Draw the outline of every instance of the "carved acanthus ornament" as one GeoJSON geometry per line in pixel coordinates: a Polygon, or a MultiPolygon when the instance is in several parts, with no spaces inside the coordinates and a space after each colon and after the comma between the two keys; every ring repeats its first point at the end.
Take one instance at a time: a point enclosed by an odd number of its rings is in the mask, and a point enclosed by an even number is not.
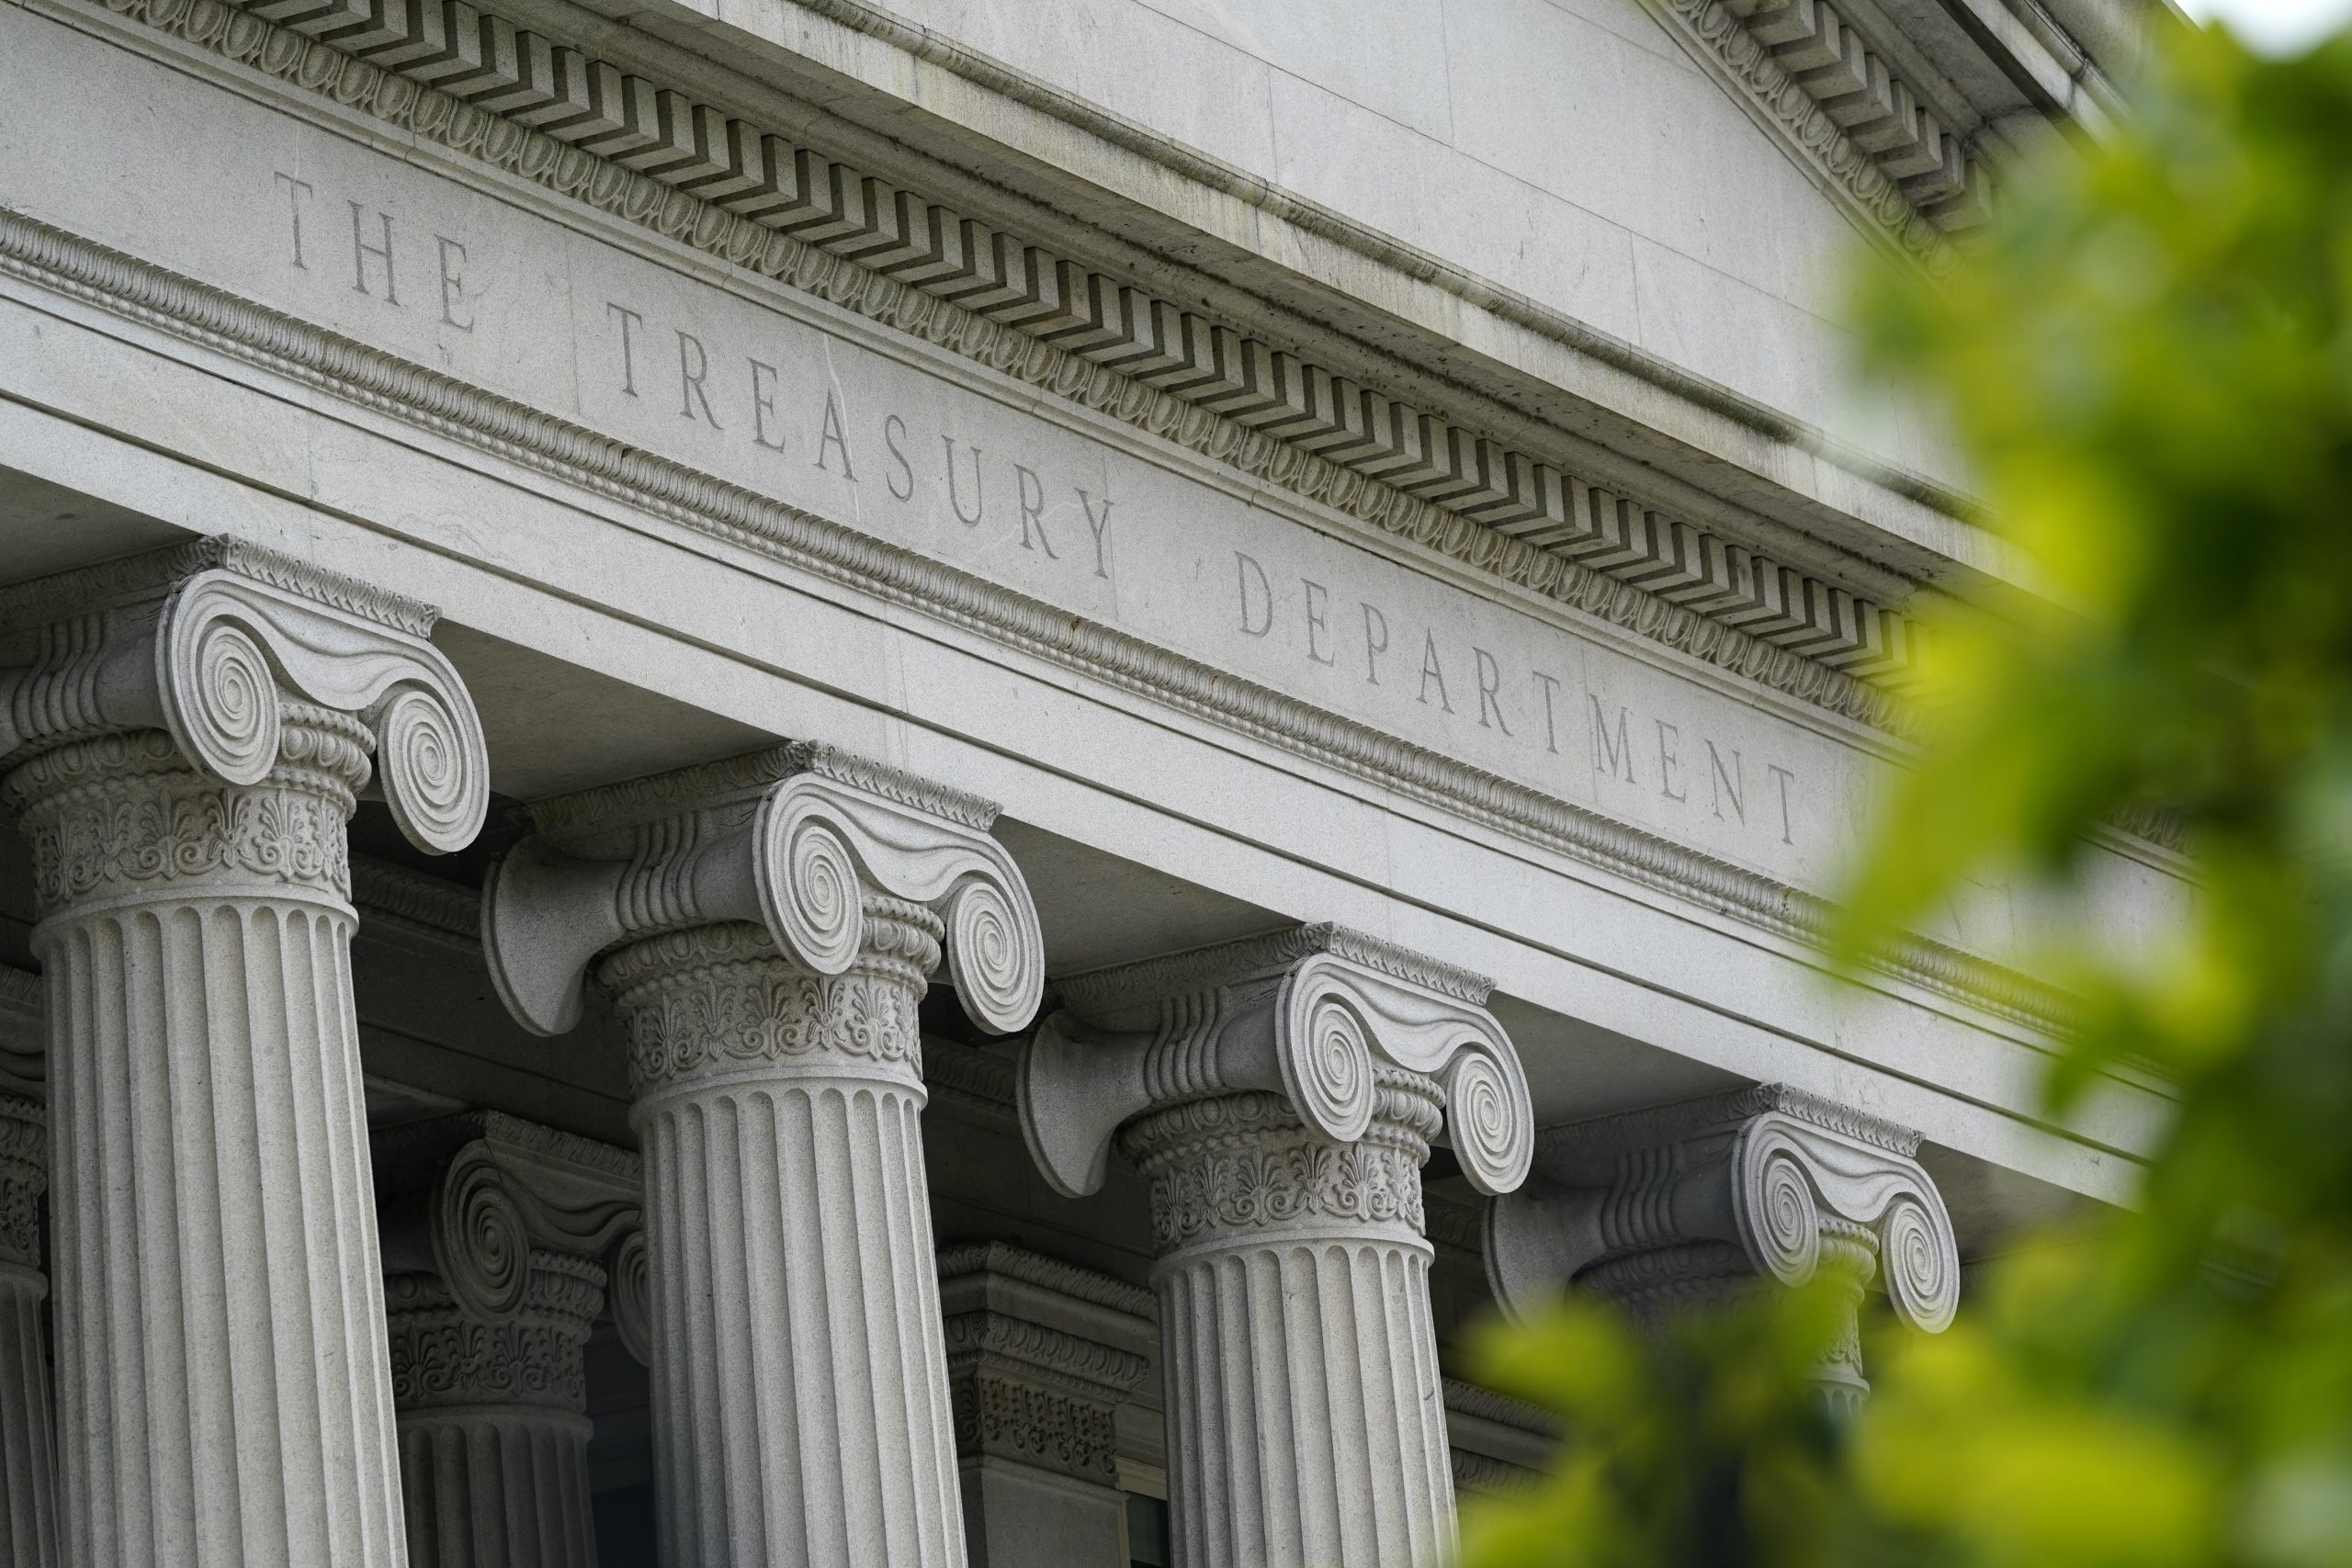
{"type": "Polygon", "coordinates": [[[434,617],[425,608],[229,538],[212,538],[7,590],[0,598],[0,788],[34,848],[37,899],[43,912],[106,892],[196,881],[302,885],[347,899],[350,883],[344,825],[373,766],[402,831],[422,849],[441,853],[472,841],[488,805],[487,751],[478,720],[455,671],[427,639],[434,617]]]}
{"type": "MultiPolygon", "coordinates": [[[[1876,1279],[1904,1320],[1930,1333],[1947,1327],[1957,1306],[1961,1270],[1949,1215],[1933,1181],[1916,1160],[1918,1134],[1785,1087],[1774,1085],[1545,1131],[1538,1144],[1534,1182],[1490,1205],[1486,1251],[1490,1282],[1507,1308],[1524,1311],[1570,1284],[1620,1301],[1646,1319],[1709,1304],[1768,1280],[1800,1287],[1821,1276],[1837,1281],[1854,1306],[1876,1279]]],[[[1867,1391],[1851,1312],[1819,1375],[1832,1396],[1846,1402],[1867,1391]]]]}
{"type": "Polygon", "coordinates": [[[538,807],[541,831],[500,863],[484,900],[484,948],[501,994],[518,1021],[539,1033],[563,1033],[577,1022],[592,962],[609,953],[596,977],[626,1001],[639,1089],[732,1059],[773,1059],[820,1051],[912,1065],[918,1049],[912,1008],[943,953],[967,1015],[989,1032],[1007,1032],[1033,1016],[1043,987],[1042,940],[1019,868],[988,833],[993,806],[821,745],[802,743],[538,807]]]}
{"type": "Polygon", "coordinates": [[[1452,1464],[1437,1377],[1419,1171],[1433,1139],[1445,1132],[1465,1176],[1480,1192],[1508,1192],[1524,1178],[1533,1148],[1532,1108],[1515,1052],[1484,1005],[1485,979],[1341,928],[1314,925],[1058,982],[1067,1009],[1044,1022],[1022,1056],[1016,1094],[1025,1139],[1050,1184],[1072,1196],[1100,1188],[1114,1145],[1140,1169],[1151,1190],[1169,1404],[1170,1497],[1178,1560],[1198,1565],[1440,1562],[1453,1541],[1452,1464]],[[1309,1402],[1317,1412],[1309,1431],[1261,1418],[1309,1402]]]}
{"type": "Polygon", "coordinates": [[[967,1462],[989,1458],[1114,1488],[1117,1479],[1116,1407],[1142,1383],[1151,1363],[1136,1348],[1152,1338],[1148,1294],[1094,1273],[1001,1244],[948,1248],[939,1258],[942,1305],[958,1455],[967,1462]]]}
{"type": "Polygon", "coordinates": [[[1163,1233],[1186,1235],[1235,1216],[1325,1213],[1404,1223],[1419,1237],[1419,1168],[1442,1113],[1465,1175],[1481,1192],[1509,1191],[1524,1175],[1532,1147],[1532,1112],[1515,1052],[1482,1005],[1486,981],[1342,928],[1305,926],[1169,959],[1070,977],[1058,983],[1067,1009],[1046,1021],[1022,1058],[1018,1092],[1024,1135],[1049,1183],[1072,1197],[1100,1189],[1114,1140],[1128,1124],[1132,1153],[1155,1161],[1155,1207],[1163,1233]],[[1318,1152],[1363,1143],[1378,1124],[1380,1136],[1346,1161],[1318,1152]],[[1316,1134],[1310,1143],[1291,1138],[1293,1127],[1316,1134]]]}
{"type": "Polygon", "coordinates": [[[413,1552],[452,1568],[584,1568],[592,1560],[584,1346],[607,1303],[625,1346],[645,1359],[642,1267],[641,1179],[635,1155],[495,1112],[469,1112],[394,1126],[373,1136],[392,1393],[398,1421],[402,1497],[413,1552]]]}
{"type": "Polygon", "coordinates": [[[923,1102],[918,1006],[941,958],[969,1018],[994,1033],[1027,1023],[1043,990],[1042,937],[1022,873],[990,834],[992,804],[820,745],[793,744],[538,805],[538,829],[495,867],[483,899],[483,947],[502,998],[527,1029],[558,1034],[577,1022],[592,978],[622,1015],[646,1171],[646,1249],[633,1263],[645,1284],[656,1413],[657,1481],[665,1561],[764,1563],[770,1519],[795,1517],[832,1533],[812,1551],[841,1563],[956,1562],[965,1559],[951,1406],[918,1119],[923,1102]],[[810,1446],[800,1434],[836,1416],[854,1423],[855,1441],[810,1446]],[[837,1353],[812,1364],[806,1346],[822,1340],[837,1353]]]}
{"type": "Polygon", "coordinates": [[[429,640],[435,613],[407,600],[232,539],[213,537],[0,590],[0,795],[30,842],[49,1020],[61,1490],[66,1560],[106,1562],[140,1555],[209,1568],[394,1563],[402,1558],[399,1480],[350,984],[347,820],[371,775],[406,837],[430,853],[463,848],[481,824],[490,788],[482,730],[454,668],[429,640]],[[207,1172],[208,1222],[162,1238],[152,1218],[181,1212],[188,1169],[207,1172]],[[303,1495],[291,1512],[253,1499],[303,1495]]]}

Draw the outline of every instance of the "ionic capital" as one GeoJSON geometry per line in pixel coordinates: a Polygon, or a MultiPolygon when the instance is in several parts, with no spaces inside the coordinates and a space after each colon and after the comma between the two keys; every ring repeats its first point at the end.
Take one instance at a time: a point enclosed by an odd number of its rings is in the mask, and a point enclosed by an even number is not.
{"type": "Polygon", "coordinates": [[[437,1283],[408,1292],[419,1307],[446,1305],[478,1325],[517,1325],[528,1317],[571,1312],[582,1340],[605,1295],[621,1340],[642,1361],[649,1356],[641,1175],[636,1155],[497,1112],[467,1112],[388,1129],[371,1138],[387,1281],[424,1275],[437,1283]]]}
{"type": "Polygon", "coordinates": [[[1947,1327],[1957,1306],[1961,1273],[1951,1224],[1936,1185],[1916,1159],[1918,1134],[1785,1087],[1770,1086],[1547,1130],[1540,1138],[1529,1189],[1497,1200],[1489,1207],[1486,1251],[1490,1281],[1506,1308],[1522,1312],[1566,1285],[1577,1284],[1642,1303],[1693,1291],[1702,1273],[1740,1273],[1802,1286],[1834,1261],[1862,1277],[1875,1271],[1901,1317],[1928,1332],[1947,1327]]]}
{"type": "Polygon", "coordinates": [[[1511,1043],[1485,1007],[1486,979],[1340,927],[1317,924],[1058,981],[1066,1009],[1044,1021],[1022,1059],[1016,1093],[1025,1140],[1050,1184],[1069,1197],[1099,1190],[1119,1129],[1151,1111],[1254,1090],[1272,1095],[1314,1134],[1344,1145],[1363,1140],[1385,1104],[1402,1125],[1416,1122],[1422,1081],[1443,1104],[1445,1122],[1464,1172],[1482,1193],[1510,1191],[1524,1178],[1534,1144],[1532,1112],[1523,1075],[1511,1043]]]}
{"type": "MultiPolygon", "coordinates": [[[[216,536],[0,591],[0,761],[16,769],[74,742],[155,732],[167,739],[152,756],[127,753],[114,762],[138,769],[174,757],[207,779],[232,785],[258,785],[285,763],[335,773],[353,759],[362,783],[370,750],[386,799],[407,838],[428,852],[448,852],[471,841],[482,821],[489,795],[487,750],[476,712],[453,666],[428,640],[435,613],[418,604],[234,539],[216,536]]],[[[67,768],[39,781],[12,780],[12,794],[37,796],[83,783],[95,770],[67,768]]]]}
{"type": "Polygon", "coordinates": [[[988,832],[997,811],[992,803],[818,744],[797,743],[540,804],[533,809],[538,829],[494,868],[483,903],[484,948],[501,996],[523,1025],[544,1035],[567,1032],[579,1021],[590,963],[622,942],[704,926],[747,922],[764,929],[783,956],[819,976],[845,974],[871,943],[912,950],[899,920],[868,906],[889,899],[927,909],[943,926],[949,974],[968,1017],[993,1033],[1015,1030],[1034,1017],[1045,979],[1042,938],[1025,882],[1013,860],[988,832]]]}

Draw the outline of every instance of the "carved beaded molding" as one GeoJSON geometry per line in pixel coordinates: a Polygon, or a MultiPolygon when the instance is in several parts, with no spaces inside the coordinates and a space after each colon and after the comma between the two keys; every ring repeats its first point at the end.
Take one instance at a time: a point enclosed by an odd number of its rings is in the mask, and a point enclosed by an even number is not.
{"type": "Polygon", "coordinates": [[[389,1357],[395,1408],[404,1416],[447,1406],[470,1410],[486,1404],[543,1405],[576,1416],[585,1408],[584,1350],[605,1287],[604,1270],[582,1260],[539,1252],[515,1310],[502,1318],[486,1321],[458,1303],[442,1280],[428,1273],[389,1273],[385,1282],[389,1357]]]}
{"type": "MultiPolygon", "coordinates": [[[[1186,1101],[1152,1111],[1121,1129],[1119,1145],[1149,1184],[1155,1244],[1162,1258],[1194,1243],[1252,1239],[1269,1228],[1338,1224],[1357,1234],[1385,1230],[1395,1238],[1423,1239],[1424,1210],[1419,1171],[1428,1151],[1425,1132],[1376,1119],[1361,1141],[1337,1145],[1305,1124],[1280,1096],[1258,1090],[1186,1101]]],[[[1436,1130],[1432,1104],[1425,1131],[1436,1130]]]]}
{"type": "Polygon", "coordinates": [[[1436,417],[710,107],[455,0],[105,0],[109,7],[594,204],[761,274],[781,279],[1154,431],[1460,558],[1628,625],[1665,630],[1696,652],[1873,723],[1895,722],[1895,708],[1854,677],[1901,685],[1912,673],[1915,621],[1436,417]],[[1713,636],[1679,624],[1679,607],[1713,636]]]}
{"type": "Polygon", "coordinates": [[[455,670],[426,638],[434,617],[426,608],[245,543],[212,538],[18,585],[0,594],[0,759],[10,765],[9,791],[19,809],[78,791],[118,794],[62,824],[28,820],[41,855],[44,904],[54,908],[75,876],[187,874],[187,854],[202,852],[243,871],[347,886],[341,824],[311,820],[328,807],[346,815],[372,750],[387,801],[406,837],[424,851],[442,853],[469,844],[482,823],[489,797],[487,750],[475,710],[455,670]],[[196,793],[174,784],[164,770],[176,761],[208,784],[196,793]],[[149,774],[154,786],[124,795],[133,774],[149,774]],[[64,838],[43,846],[40,835],[53,828],[64,838]]]}
{"type": "Polygon", "coordinates": [[[1827,1258],[1875,1258],[1896,1312],[1913,1325],[1933,1332],[1948,1325],[1957,1304],[1961,1270],[1949,1216],[1934,1182],[1912,1156],[1918,1135],[1777,1085],[1546,1131],[1536,1162],[1538,1181],[1489,1205],[1486,1255],[1489,1281],[1507,1308],[1524,1311],[1564,1285],[1629,1267],[1688,1275],[1703,1253],[1716,1259],[1700,1272],[1745,1271],[1795,1286],[1810,1280],[1827,1258]]]}
{"type": "MultiPolygon", "coordinates": [[[[809,976],[842,976],[860,962],[914,965],[913,986],[935,964],[943,934],[951,979],[967,1013],[982,1029],[1002,1034],[1029,1022],[1043,993],[1044,956],[1036,913],[1019,867],[986,830],[995,813],[990,804],[825,747],[797,744],[565,797],[534,808],[540,829],[493,866],[483,898],[483,950],[502,998],[523,1025],[540,1034],[564,1033],[577,1023],[591,961],[626,941],[731,924],[763,928],[775,949],[809,976]]],[[[731,950],[714,963],[750,957],[731,950]]],[[[695,953],[673,955],[691,969],[695,953]]]]}
{"type": "MultiPolygon", "coordinates": [[[[1793,941],[1816,943],[1833,922],[1826,899],[1526,787],[1148,643],[732,486],[122,254],[0,210],[0,267],[72,296],[190,331],[198,340],[453,436],[481,440],[504,457],[822,576],[965,626],[1102,682],[1202,716],[1342,772],[1793,941]]],[[[1927,989],[2047,1032],[2064,1030],[2073,1011],[2058,992],[2029,976],[1936,941],[1913,937],[1875,958],[1876,966],[1927,989]]],[[[1679,610],[1653,626],[1663,636],[1694,619],[1679,610]]]]}
{"type": "Polygon", "coordinates": [[[1444,1109],[1453,1147],[1471,1183],[1482,1192],[1509,1191],[1523,1179],[1533,1146],[1532,1110],[1517,1055],[1499,1026],[1470,996],[1485,996],[1478,977],[1339,927],[1314,925],[1090,975],[1062,988],[1066,1008],[1046,1019],[1022,1051],[1016,1091],[1024,1139],[1049,1184],[1069,1196],[1100,1189],[1113,1142],[1122,1126],[1153,1111],[1250,1091],[1265,1091],[1320,1139],[1345,1145],[1365,1138],[1376,1118],[1416,1120],[1410,1100],[1423,1083],[1444,1109]]]}
{"type": "Polygon", "coordinates": [[[648,1359],[650,1315],[644,1254],[641,1169],[634,1154],[498,1112],[470,1111],[407,1123],[370,1134],[387,1284],[396,1308],[442,1314],[431,1319],[430,1343],[486,1355],[521,1344],[503,1330],[554,1314],[573,1357],[605,1297],[623,1343],[641,1361],[648,1359]]]}
{"type": "Polygon", "coordinates": [[[1156,1306],[1148,1292],[1104,1275],[1000,1242],[943,1248],[937,1259],[946,1350],[959,1449],[967,1458],[995,1455],[1111,1485],[1117,1480],[1115,1407],[1140,1385],[1150,1368],[1145,1355],[1101,1340],[1106,1324],[1131,1341],[1148,1339],[1156,1306]]]}
{"type": "Polygon", "coordinates": [[[627,1021],[630,1089],[639,1095],[682,1077],[714,1068],[826,1056],[836,1066],[856,1062],[906,1080],[922,1075],[919,1004],[925,979],[939,959],[939,921],[921,906],[869,898],[866,945],[842,975],[818,976],[797,968],[779,956],[773,938],[761,927],[732,921],[664,932],[626,945],[600,962],[594,973],[627,1021]]]}

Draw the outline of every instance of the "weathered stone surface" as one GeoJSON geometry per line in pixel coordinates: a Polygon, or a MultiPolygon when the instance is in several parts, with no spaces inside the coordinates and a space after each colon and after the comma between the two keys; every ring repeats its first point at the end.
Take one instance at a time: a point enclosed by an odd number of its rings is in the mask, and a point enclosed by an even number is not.
{"type": "Polygon", "coordinates": [[[1516,1054],[1485,1008],[1484,978],[1340,928],[1310,926],[1063,980],[1066,1010],[1048,1019],[1023,1053],[1017,1093],[1024,1134],[1048,1181],[1074,1196],[1101,1187],[1114,1140],[1149,1185],[1169,1424],[1169,1477],[1176,1562],[1185,1567],[1437,1564],[1453,1543],[1453,1479],[1430,1309],[1420,1173],[1432,1137],[1448,1126],[1464,1174],[1483,1191],[1509,1191],[1524,1178],[1535,1132],[1516,1054]]]}
{"type": "Polygon", "coordinates": [[[484,947],[507,1002],[526,1025],[551,1033],[576,1022],[589,967],[627,1023],[645,1175],[647,1270],[663,1557],[674,1562],[761,1564],[780,1558],[894,1567],[960,1563],[965,1549],[922,1141],[919,1000],[944,952],[964,1008],[978,1025],[1002,1031],[1028,1021],[1044,981],[1036,919],[1020,872],[988,835],[993,805],[820,746],[796,745],[540,805],[539,834],[512,851],[494,874],[484,904],[484,947]]]}
{"type": "Polygon", "coordinates": [[[483,740],[462,686],[429,641],[430,611],[262,552],[209,543],[94,570],[14,592],[0,623],[18,658],[1,676],[13,696],[0,789],[31,845],[40,921],[31,936],[47,987],[63,1559],[78,1565],[152,1559],[215,1565],[401,1564],[404,1555],[350,976],[346,821],[372,771],[420,848],[460,848],[480,827],[488,794],[483,740]]]}

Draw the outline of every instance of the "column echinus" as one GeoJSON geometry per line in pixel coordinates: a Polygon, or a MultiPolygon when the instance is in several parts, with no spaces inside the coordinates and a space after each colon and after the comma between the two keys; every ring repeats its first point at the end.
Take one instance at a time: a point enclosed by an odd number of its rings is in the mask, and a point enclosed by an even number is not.
{"type": "Polygon", "coordinates": [[[373,1140],[402,1494],[412,1568],[594,1568],[596,1557],[590,1493],[584,1350],[594,1322],[608,1306],[623,1346],[645,1360],[645,1258],[639,1162],[635,1154],[500,1113],[469,1111],[380,1130],[373,1140]]]}
{"type": "Polygon", "coordinates": [[[1345,929],[1321,924],[1057,981],[1065,1009],[1045,1021],[1021,1058],[1017,1098],[1025,1137],[1048,1182],[1069,1196],[1099,1190],[1114,1144],[1148,1179],[1155,1230],[1174,1558],[1182,1568],[1418,1568],[1447,1558],[1455,1530],[1447,1432],[1431,1314],[1419,1168],[1442,1128],[1470,1183],[1487,1194],[1515,1189],[1526,1172],[1534,1136],[1528,1091],[1514,1049],[1485,1007],[1487,980],[1345,929]]]}
{"type": "Polygon", "coordinates": [[[372,769],[400,828],[423,850],[447,852],[472,840],[488,804],[487,761],[481,727],[455,671],[428,640],[435,613],[401,598],[235,541],[210,538],[0,592],[0,792],[31,843],[46,996],[60,1471],[64,1561],[72,1564],[394,1565],[404,1561],[377,1241],[351,984],[347,821],[372,769]]]}
{"type": "Polygon", "coordinates": [[[1489,1206],[1485,1248],[1490,1281],[1507,1311],[1521,1314],[1569,1287],[1616,1301],[1646,1323],[1775,1285],[1798,1288],[1820,1278],[1834,1287],[1844,1311],[1839,1334],[1815,1374],[1832,1408],[1851,1409],[1866,1393],[1856,1316],[1867,1289],[1877,1280],[1904,1321],[1931,1333],[1950,1325],[1959,1300],[1960,1267],[1949,1213],[1933,1180],[1916,1159],[1919,1134],[1787,1086],[1769,1085],[1548,1129],[1539,1137],[1532,1179],[1523,1190],[1489,1206]]]}
{"type": "Polygon", "coordinates": [[[816,744],[798,743],[538,804],[537,829],[494,869],[484,901],[484,943],[502,997],[526,1028],[559,1034],[577,1022],[589,981],[608,994],[625,1023],[645,1184],[659,1526],[663,1561],[679,1568],[798,1562],[897,1568],[962,1564],[966,1552],[920,1121],[924,1101],[917,1007],[943,954],[965,1010],[981,1029],[1004,1033],[1033,1018],[1044,986],[1037,917],[1020,871],[989,833],[996,807],[968,795],[816,744]]]}

